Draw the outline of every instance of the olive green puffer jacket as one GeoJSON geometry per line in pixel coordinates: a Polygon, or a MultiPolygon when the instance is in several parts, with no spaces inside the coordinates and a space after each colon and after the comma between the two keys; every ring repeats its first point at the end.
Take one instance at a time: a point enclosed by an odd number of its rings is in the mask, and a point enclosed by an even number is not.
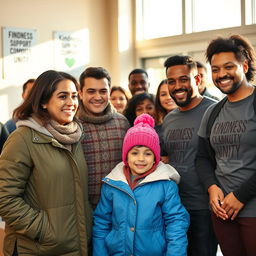
{"type": "Polygon", "coordinates": [[[87,168],[82,149],[80,143],[73,144],[71,152],[53,138],[28,127],[20,127],[9,137],[0,158],[0,214],[6,223],[6,235],[4,243],[4,256],[11,256],[16,243],[19,256],[26,255],[41,255],[45,256],[50,255],[54,256],[61,255],[70,256],[87,255],[87,247],[91,234],[91,209],[88,202],[87,181],[87,168]]]}

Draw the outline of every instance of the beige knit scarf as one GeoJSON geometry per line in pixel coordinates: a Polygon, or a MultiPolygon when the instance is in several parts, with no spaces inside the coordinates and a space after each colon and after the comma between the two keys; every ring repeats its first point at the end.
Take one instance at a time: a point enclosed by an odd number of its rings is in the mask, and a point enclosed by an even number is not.
{"type": "Polygon", "coordinates": [[[70,145],[75,143],[78,142],[81,137],[82,133],[82,129],[81,127],[75,119],[72,122],[66,125],[61,125],[57,122],[54,120],[50,120],[50,122],[45,126],[47,130],[51,133],[56,140],[65,145],[70,145]]]}

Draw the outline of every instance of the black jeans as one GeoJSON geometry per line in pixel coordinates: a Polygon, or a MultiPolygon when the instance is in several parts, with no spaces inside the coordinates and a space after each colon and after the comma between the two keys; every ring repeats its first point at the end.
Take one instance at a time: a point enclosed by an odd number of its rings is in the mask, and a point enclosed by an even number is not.
{"type": "Polygon", "coordinates": [[[188,236],[188,244],[187,255],[190,256],[216,256],[217,250],[217,241],[215,236],[211,219],[211,214],[210,210],[188,210],[188,211],[190,215],[190,226],[187,234],[188,236]]]}

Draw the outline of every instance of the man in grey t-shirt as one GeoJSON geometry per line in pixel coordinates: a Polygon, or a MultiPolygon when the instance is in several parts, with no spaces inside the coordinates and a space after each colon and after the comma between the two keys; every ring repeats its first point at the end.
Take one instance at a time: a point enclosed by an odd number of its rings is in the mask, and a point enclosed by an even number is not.
{"type": "Polygon", "coordinates": [[[169,113],[165,118],[162,127],[163,133],[162,142],[164,150],[168,153],[170,164],[175,167],[181,176],[181,181],[179,185],[180,196],[183,203],[190,215],[190,226],[188,232],[188,256],[212,256],[216,255],[217,248],[217,244],[213,230],[210,215],[208,194],[203,189],[196,172],[194,163],[198,144],[198,138],[197,134],[203,114],[210,105],[217,102],[209,98],[201,96],[198,90],[198,85],[200,82],[200,76],[197,71],[196,63],[188,56],[172,56],[166,60],[165,65],[168,84],[170,94],[178,106],[178,108],[169,113]]]}
{"type": "Polygon", "coordinates": [[[211,65],[213,82],[223,93],[227,95],[226,100],[219,103],[214,107],[210,107],[205,114],[202,120],[199,132],[199,144],[196,162],[197,170],[200,178],[209,194],[210,204],[213,212],[212,217],[215,232],[222,251],[224,256],[247,256],[256,255],[256,245],[255,241],[256,233],[256,157],[255,153],[256,143],[256,124],[255,99],[256,95],[255,88],[250,82],[254,79],[256,61],[254,49],[250,42],[243,37],[238,35],[233,35],[227,38],[220,37],[212,40],[207,48],[206,53],[207,59],[211,65]],[[211,127],[209,121],[213,122],[211,127]],[[212,116],[215,112],[215,118],[212,116]]]}

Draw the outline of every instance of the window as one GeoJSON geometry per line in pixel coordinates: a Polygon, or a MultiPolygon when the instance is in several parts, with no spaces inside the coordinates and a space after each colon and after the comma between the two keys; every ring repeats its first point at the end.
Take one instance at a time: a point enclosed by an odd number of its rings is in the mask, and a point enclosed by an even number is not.
{"type": "Polygon", "coordinates": [[[245,16],[246,22],[245,20],[246,25],[256,24],[256,0],[245,0],[245,16]]]}
{"type": "Polygon", "coordinates": [[[209,0],[186,0],[186,17],[188,17],[186,20],[186,33],[205,31],[231,27],[241,26],[241,0],[213,0],[215,1],[209,0]]]}
{"type": "Polygon", "coordinates": [[[179,0],[136,0],[136,18],[137,40],[144,40],[163,37],[178,35],[182,34],[227,28],[241,26],[241,8],[243,2],[246,6],[246,13],[245,15],[247,24],[254,24],[256,19],[255,4],[256,0],[179,0]]]}
{"type": "Polygon", "coordinates": [[[182,0],[136,0],[136,13],[137,35],[137,40],[150,39],[182,34],[182,0]]]}

